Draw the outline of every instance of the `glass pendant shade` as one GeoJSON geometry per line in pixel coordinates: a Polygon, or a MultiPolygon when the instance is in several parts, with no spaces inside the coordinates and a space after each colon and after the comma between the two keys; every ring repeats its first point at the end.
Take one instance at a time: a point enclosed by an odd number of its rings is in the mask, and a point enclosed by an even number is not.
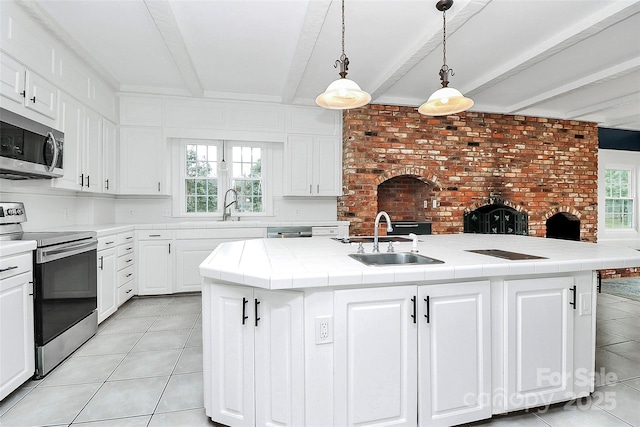
{"type": "Polygon", "coordinates": [[[466,110],[472,107],[474,103],[472,99],[464,97],[461,92],[453,88],[447,87],[443,87],[432,94],[427,101],[418,108],[420,114],[431,116],[440,116],[458,113],[466,110]]]}
{"type": "Polygon", "coordinates": [[[349,109],[361,107],[369,103],[372,97],[360,88],[358,84],[351,80],[346,78],[340,78],[331,83],[327,88],[324,93],[320,94],[316,99],[316,103],[321,107],[329,109],[349,109]]]}

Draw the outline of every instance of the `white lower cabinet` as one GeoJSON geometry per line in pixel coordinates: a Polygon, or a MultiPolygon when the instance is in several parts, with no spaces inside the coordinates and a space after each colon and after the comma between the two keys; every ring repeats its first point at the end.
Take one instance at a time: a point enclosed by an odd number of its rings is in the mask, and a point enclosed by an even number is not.
{"type": "Polygon", "coordinates": [[[100,323],[117,311],[117,254],[115,245],[116,241],[116,235],[112,236],[102,237],[98,239],[97,263],[97,287],[98,323],[100,323]]]}
{"type": "Polygon", "coordinates": [[[204,351],[205,410],[208,416],[217,422],[238,427],[243,426],[304,426],[304,380],[303,293],[279,291],[264,291],[245,287],[214,285],[203,288],[203,316],[203,346],[209,350],[204,351]]]}
{"type": "Polygon", "coordinates": [[[575,307],[577,289],[574,277],[511,280],[505,281],[506,295],[506,361],[507,389],[506,401],[508,411],[566,400],[573,392],[575,379],[573,366],[574,354],[574,317],[577,311],[575,307]]]}
{"type": "Polygon", "coordinates": [[[195,239],[193,240],[177,240],[175,244],[176,273],[175,292],[199,292],[202,288],[202,278],[199,271],[199,266],[211,253],[220,242],[212,239],[195,239]]]}
{"type": "Polygon", "coordinates": [[[34,375],[35,368],[34,315],[31,252],[13,256],[5,256],[0,261],[0,401],[34,375]]]}
{"type": "Polygon", "coordinates": [[[161,231],[157,232],[152,231],[148,232],[142,232],[138,234],[137,248],[139,277],[138,278],[138,295],[146,295],[173,294],[172,279],[173,281],[174,258],[172,252],[175,248],[170,231],[161,231]]]}
{"type": "Polygon", "coordinates": [[[436,285],[406,286],[336,291],[334,300],[335,322],[334,408],[336,425],[353,426],[393,425],[406,426],[448,426],[491,417],[490,393],[491,389],[490,285],[488,281],[436,285]]]}
{"type": "Polygon", "coordinates": [[[388,426],[415,426],[417,422],[417,382],[418,368],[417,331],[418,327],[413,306],[417,293],[417,286],[399,286],[371,289],[363,289],[336,291],[334,295],[335,324],[334,401],[334,425],[345,426],[383,425],[388,426]]]}
{"type": "Polygon", "coordinates": [[[136,294],[135,249],[134,232],[128,232],[117,235],[117,264],[118,275],[117,282],[117,302],[118,308],[136,294]]]}
{"type": "Polygon", "coordinates": [[[420,310],[418,333],[418,364],[419,426],[451,426],[490,417],[492,413],[491,398],[491,379],[490,286],[488,281],[419,286],[418,291],[418,303],[420,310]]]}

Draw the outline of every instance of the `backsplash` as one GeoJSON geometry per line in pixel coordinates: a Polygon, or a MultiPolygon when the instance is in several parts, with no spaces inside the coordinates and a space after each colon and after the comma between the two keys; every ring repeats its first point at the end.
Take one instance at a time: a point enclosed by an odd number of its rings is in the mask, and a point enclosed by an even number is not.
{"type": "Polygon", "coordinates": [[[596,123],[545,118],[470,112],[446,117],[424,117],[412,107],[371,104],[360,108],[343,112],[343,196],[338,199],[338,219],[351,221],[350,233],[354,235],[372,234],[375,214],[380,210],[387,210],[393,220],[402,220],[413,214],[416,220],[431,220],[433,234],[462,233],[464,213],[498,200],[529,215],[529,235],[546,237],[546,221],[555,214],[562,213],[580,221],[580,240],[595,242],[597,227],[597,172],[598,134],[596,123]],[[401,176],[400,187],[388,180],[401,176]],[[413,186],[417,191],[412,195],[403,194],[413,186]],[[425,184],[415,185],[414,180],[425,184]]]}

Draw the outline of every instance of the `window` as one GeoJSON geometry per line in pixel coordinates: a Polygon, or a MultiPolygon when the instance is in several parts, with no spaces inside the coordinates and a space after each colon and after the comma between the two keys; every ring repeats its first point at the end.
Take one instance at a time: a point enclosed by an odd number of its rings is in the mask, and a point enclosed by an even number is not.
{"type": "Polygon", "coordinates": [[[196,215],[205,216],[209,214],[223,214],[225,193],[227,196],[227,205],[236,199],[237,203],[230,207],[242,214],[265,214],[263,157],[266,151],[259,143],[202,141],[187,140],[180,144],[181,154],[182,171],[181,206],[180,211],[186,215],[196,215]],[[235,190],[235,194],[231,194],[231,190],[235,190]]]}
{"type": "Polygon", "coordinates": [[[632,181],[633,183],[632,171],[629,169],[606,169],[605,174],[605,228],[620,229],[632,228],[634,223],[634,203],[632,181]]]}

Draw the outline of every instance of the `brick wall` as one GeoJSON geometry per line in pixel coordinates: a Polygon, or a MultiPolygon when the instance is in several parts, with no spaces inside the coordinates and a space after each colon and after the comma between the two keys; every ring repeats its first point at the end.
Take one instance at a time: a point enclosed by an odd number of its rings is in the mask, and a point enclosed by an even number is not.
{"type": "Polygon", "coordinates": [[[557,212],[566,212],[580,219],[581,240],[595,243],[597,226],[597,160],[598,136],[596,123],[521,116],[468,112],[453,116],[432,118],[420,115],[416,108],[371,104],[364,107],[343,112],[343,195],[338,201],[338,219],[351,221],[350,234],[355,235],[372,235],[375,215],[380,210],[388,210],[393,220],[401,220],[411,209],[416,217],[431,220],[434,234],[463,232],[463,213],[497,199],[529,215],[529,235],[545,237],[547,219],[557,212]],[[404,193],[417,185],[422,187],[414,198],[404,193]],[[403,177],[396,182],[388,180],[395,177],[403,177]],[[425,209],[422,198],[428,201],[425,209]],[[438,206],[432,207],[434,198],[438,206]]]}

